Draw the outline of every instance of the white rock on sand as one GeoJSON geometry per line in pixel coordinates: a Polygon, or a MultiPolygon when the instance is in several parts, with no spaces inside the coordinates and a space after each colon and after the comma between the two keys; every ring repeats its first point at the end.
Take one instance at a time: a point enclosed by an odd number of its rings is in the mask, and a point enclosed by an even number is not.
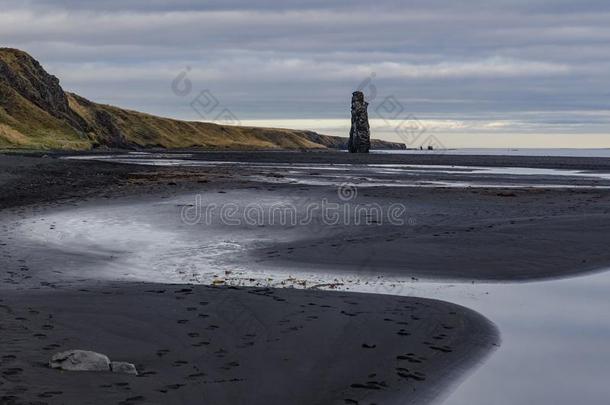
{"type": "Polygon", "coordinates": [[[135,365],[125,362],[111,362],[107,355],[90,351],[80,350],[71,350],[55,354],[49,363],[51,368],[69,371],[110,371],[123,374],[138,375],[135,365]]]}
{"type": "Polygon", "coordinates": [[[110,359],[105,355],[91,351],[79,350],[71,350],[55,354],[52,358],[49,364],[51,368],[69,371],[110,371],[110,359]]]}

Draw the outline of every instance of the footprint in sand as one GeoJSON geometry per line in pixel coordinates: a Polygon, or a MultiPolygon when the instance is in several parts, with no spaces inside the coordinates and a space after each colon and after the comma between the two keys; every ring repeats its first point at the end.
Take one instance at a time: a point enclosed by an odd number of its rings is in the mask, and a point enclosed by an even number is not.
{"type": "Polygon", "coordinates": [[[136,403],[141,403],[147,400],[146,399],[146,398],[142,396],[135,396],[126,399],[123,401],[119,402],[119,405],[128,405],[136,403]]]}
{"type": "Polygon", "coordinates": [[[23,374],[23,369],[19,368],[10,368],[3,371],[2,372],[3,375],[8,376],[13,376],[20,375],[22,372],[23,374]]]}
{"type": "Polygon", "coordinates": [[[423,381],[426,379],[426,375],[423,373],[415,371],[416,372],[412,372],[405,368],[397,368],[395,373],[399,376],[408,380],[423,381]]]}
{"type": "Polygon", "coordinates": [[[44,392],[40,394],[38,394],[38,397],[43,398],[51,398],[55,396],[63,394],[63,392],[61,391],[47,391],[49,392],[44,392]]]}

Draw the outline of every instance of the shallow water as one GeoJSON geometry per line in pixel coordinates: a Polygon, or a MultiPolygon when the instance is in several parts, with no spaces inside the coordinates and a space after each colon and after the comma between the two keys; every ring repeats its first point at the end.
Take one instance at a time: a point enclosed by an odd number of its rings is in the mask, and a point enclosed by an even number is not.
{"type": "Polygon", "coordinates": [[[361,187],[462,187],[483,188],[610,188],[610,173],[570,170],[517,167],[450,166],[434,165],[382,164],[322,164],[258,163],[231,161],[215,161],[189,160],[190,154],[154,154],[139,153],[135,154],[78,156],[65,157],[69,159],[111,161],[117,163],[122,163],[157,166],[180,166],[189,167],[212,166],[237,166],[257,170],[288,173],[288,176],[271,178],[263,176],[243,174],[249,179],[256,181],[316,185],[338,185],[348,182],[361,187]]]}
{"type": "Polygon", "coordinates": [[[610,372],[610,298],[610,271],[575,278],[525,283],[466,283],[421,281],[373,276],[367,278],[360,274],[319,274],[289,270],[265,273],[235,264],[232,260],[237,253],[271,243],[274,239],[289,240],[298,236],[296,230],[285,230],[273,235],[254,229],[246,233],[241,229],[221,233],[214,227],[194,229],[178,222],[177,208],[182,199],[134,204],[84,207],[21,220],[17,230],[21,244],[33,250],[42,245],[53,250],[58,258],[73,258],[46,263],[50,271],[61,269],[68,276],[70,267],[77,274],[95,278],[138,280],[158,282],[186,282],[207,284],[219,279],[235,285],[267,284],[276,287],[299,287],[338,282],[336,289],[434,298],[463,305],[480,313],[497,324],[502,336],[502,345],[474,374],[470,376],[445,400],[445,404],[494,405],[535,403],[540,404],[606,404],[610,394],[610,384],[606,383],[610,372]],[[89,257],[85,263],[79,261],[78,257],[89,257]]]}
{"type": "Polygon", "coordinates": [[[607,295],[610,288],[610,272],[569,279],[515,284],[475,284],[411,283],[391,288],[387,292],[439,299],[462,305],[480,313],[497,324],[502,336],[502,345],[474,374],[468,377],[444,402],[452,405],[573,404],[607,404],[610,397],[610,387],[607,382],[610,371],[610,351],[607,346],[610,339],[610,300],[607,295]]]}

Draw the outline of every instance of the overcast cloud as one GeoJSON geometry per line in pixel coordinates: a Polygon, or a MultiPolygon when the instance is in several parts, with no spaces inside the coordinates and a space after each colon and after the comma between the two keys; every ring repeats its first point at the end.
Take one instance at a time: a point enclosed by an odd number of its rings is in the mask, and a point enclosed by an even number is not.
{"type": "Polygon", "coordinates": [[[186,119],[214,119],[199,116],[189,104],[200,91],[208,88],[223,107],[228,107],[238,119],[250,125],[258,120],[305,126],[341,135],[345,126],[327,123],[349,118],[350,93],[368,78],[372,78],[371,115],[385,124],[375,125],[377,137],[398,140],[393,130],[406,117],[416,117],[428,132],[436,132],[448,146],[525,146],[539,146],[555,140],[555,146],[610,146],[610,1],[409,1],[219,1],[90,1],[60,0],[15,2],[0,0],[0,45],[27,50],[62,81],[64,88],[94,100],[167,116],[186,119]],[[184,71],[192,84],[192,92],[182,97],[172,91],[171,82],[184,71]],[[402,111],[396,116],[378,107],[390,95],[402,111]]]}

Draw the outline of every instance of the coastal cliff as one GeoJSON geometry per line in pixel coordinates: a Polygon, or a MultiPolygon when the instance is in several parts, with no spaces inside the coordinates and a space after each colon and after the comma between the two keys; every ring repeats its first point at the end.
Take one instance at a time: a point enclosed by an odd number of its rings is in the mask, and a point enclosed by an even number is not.
{"type": "MultiPolygon", "coordinates": [[[[216,150],[291,149],[346,149],[348,139],[344,138],[319,134],[313,131],[221,125],[212,123],[183,121],[165,118],[90,101],[76,94],[65,92],[60,85],[59,79],[46,72],[39,62],[23,51],[9,48],[0,48],[0,148],[82,150],[104,147],[126,149],[159,148],[199,148],[216,150]]],[[[403,144],[374,140],[371,147],[379,149],[405,149],[403,144]]]]}

